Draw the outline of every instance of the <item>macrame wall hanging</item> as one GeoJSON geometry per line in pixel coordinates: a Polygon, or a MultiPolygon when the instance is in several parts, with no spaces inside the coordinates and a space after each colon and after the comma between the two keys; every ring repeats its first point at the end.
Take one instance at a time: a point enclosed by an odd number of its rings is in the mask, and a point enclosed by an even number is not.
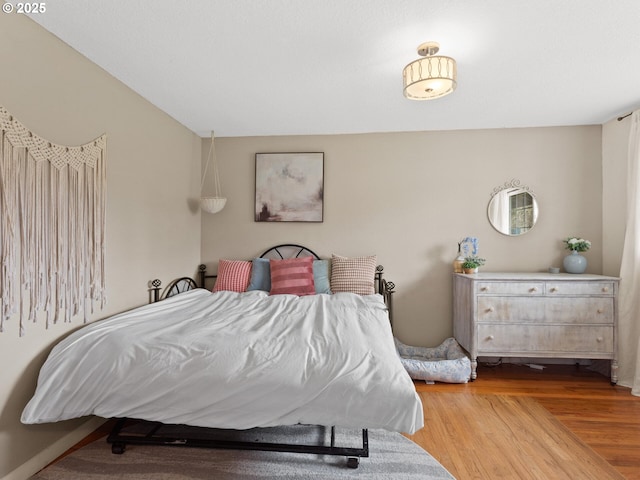
{"type": "Polygon", "coordinates": [[[104,261],[105,249],[106,151],[106,134],[85,145],[70,147],[53,144],[30,131],[0,105],[0,333],[4,328],[4,323],[15,315],[19,316],[19,335],[25,335],[25,321],[35,322],[37,312],[46,311],[46,326],[57,322],[62,314],[65,322],[82,313],[85,322],[97,303],[102,308],[106,301],[104,261]]]}

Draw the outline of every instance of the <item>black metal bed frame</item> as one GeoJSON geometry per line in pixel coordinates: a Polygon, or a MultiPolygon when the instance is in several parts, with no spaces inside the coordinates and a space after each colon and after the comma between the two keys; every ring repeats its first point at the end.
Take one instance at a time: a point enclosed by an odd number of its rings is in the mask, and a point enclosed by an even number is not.
{"type": "MultiPolygon", "coordinates": [[[[206,288],[206,284],[207,280],[218,278],[216,274],[207,274],[206,269],[206,265],[202,264],[198,266],[197,281],[190,277],[183,277],[173,280],[166,288],[163,294],[161,294],[161,280],[155,279],[150,282],[151,302],[156,302],[162,299],[196,288],[206,288]]],[[[312,256],[319,260],[320,258],[317,254],[308,248],[297,244],[284,244],[272,247],[261,254],[259,258],[266,258],[273,257],[283,259],[288,250],[289,255],[285,258],[297,258],[303,256],[312,256]]],[[[388,281],[383,277],[384,266],[378,265],[376,269],[374,282],[375,282],[376,291],[383,296],[384,301],[388,308],[390,322],[393,327],[393,293],[395,293],[395,283],[388,281]]]]}
{"type": "MultiPolygon", "coordinates": [[[[161,430],[166,425],[160,422],[151,422],[142,420],[119,418],[106,441],[112,444],[112,454],[123,454],[127,444],[158,445],[269,451],[329,455],[346,456],[348,468],[358,468],[361,457],[369,457],[368,429],[362,429],[362,447],[340,447],[335,444],[335,426],[331,426],[330,445],[292,444],[288,443],[249,441],[210,438],[191,435],[178,435],[174,432],[165,433],[161,430]],[[145,432],[126,432],[125,428],[132,423],[145,424],[149,429],[145,432]]],[[[150,283],[151,301],[156,302],[194,288],[205,288],[207,279],[215,279],[218,275],[207,275],[206,267],[203,263],[198,269],[198,283],[190,277],[182,277],[172,281],[161,296],[161,281],[157,278],[150,283]]],[[[283,244],[271,248],[264,252],[261,257],[285,258],[283,251],[290,251],[286,258],[295,258],[309,255],[319,259],[320,257],[306,247],[295,244],[283,244]]],[[[375,275],[376,290],[383,296],[389,312],[389,318],[392,325],[392,297],[395,285],[383,278],[383,266],[377,265],[375,275]]],[[[199,429],[204,430],[200,427],[178,426],[191,431],[199,429]]]]}
{"type": "MultiPolygon", "coordinates": [[[[167,426],[163,423],[119,418],[106,440],[112,444],[112,454],[123,454],[127,444],[148,445],[156,445],[205,448],[266,451],[322,455],[343,456],[347,457],[347,467],[352,468],[357,468],[361,457],[369,457],[368,429],[362,429],[362,447],[343,447],[336,445],[335,434],[335,426],[330,426],[330,445],[318,444],[301,444],[225,439],[197,435],[197,430],[207,430],[203,427],[194,427],[178,425],[172,426],[185,429],[181,432],[163,432],[162,428],[167,426]],[[142,424],[146,431],[130,432],[125,431],[126,427],[132,424],[142,424]]],[[[261,431],[260,427],[243,431],[244,435],[253,431],[261,431]]],[[[311,428],[316,426],[306,425],[298,425],[299,428],[311,428]]]]}

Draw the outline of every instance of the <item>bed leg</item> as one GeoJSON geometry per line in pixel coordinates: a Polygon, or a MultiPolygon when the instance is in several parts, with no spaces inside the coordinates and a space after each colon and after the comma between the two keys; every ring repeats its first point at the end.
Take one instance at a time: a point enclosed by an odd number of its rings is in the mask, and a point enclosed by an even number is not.
{"type": "Polygon", "coordinates": [[[347,464],[348,468],[355,469],[357,469],[359,465],[360,459],[359,457],[348,457],[347,460],[347,464]]]}
{"type": "MultiPolygon", "coordinates": [[[[368,432],[368,429],[362,429],[362,448],[365,458],[369,456],[368,432]]],[[[357,469],[359,465],[360,461],[360,457],[347,457],[347,467],[353,469],[357,469]]]]}
{"type": "Polygon", "coordinates": [[[112,451],[112,454],[123,454],[125,450],[126,444],[121,442],[114,442],[111,447],[112,451]]]}
{"type": "Polygon", "coordinates": [[[107,442],[111,444],[112,454],[123,454],[125,450],[126,446],[126,442],[122,441],[118,438],[120,434],[121,429],[124,427],[127,420],[126,418],[119,418],[107,438],[107,442]]]}

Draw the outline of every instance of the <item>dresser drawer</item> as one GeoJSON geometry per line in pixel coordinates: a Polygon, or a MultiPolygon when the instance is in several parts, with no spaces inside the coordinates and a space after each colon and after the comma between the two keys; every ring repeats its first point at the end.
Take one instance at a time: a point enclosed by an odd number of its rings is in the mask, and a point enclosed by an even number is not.
{"type": "Polygon", "coordinates": [[[543,295],[545,290],[545,286],[544,282],[478,282],[477,287],[477,293],[480,295],[490,294],[523,295],[543,295]]]}
{"type": "Polygon", "coordinates": [[[543,323],[550,324],[565,323],[572,324],[614,324],[614,297],[541,297],[477,296],[477,322],[482,323],[543,323]]]}
{"type": "Polygon", "coordinates": [[[614,282],[593,282],[565,281],[553,282],[551,281],[546,283],[546,294],[554,296],[571,295],[591,295],[614,296],[615,290],[614,282]]]}
{"type": "Polygon", "coordinates": [[[552,353],[561,352],[565,354],[575,353],[580,354],[607,354],[613,352],[613,326],[582,326],[574,325],[568,326],[546,325],[509,325],[496,324],[494,325],[478,325],[478,354],[503,353],[515,353],[519,354],[530,353],[552,353]]]}

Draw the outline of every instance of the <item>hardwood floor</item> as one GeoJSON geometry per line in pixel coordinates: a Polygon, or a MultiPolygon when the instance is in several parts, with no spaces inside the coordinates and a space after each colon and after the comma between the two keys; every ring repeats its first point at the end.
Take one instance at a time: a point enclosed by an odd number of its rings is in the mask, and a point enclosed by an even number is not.
{"type": "Polygon", "coordinates": [[[459,480],[474,479],[618,479],[640,480],[640,398],[632,396],[628,388],[610,385],[609,379],[584,367],[566,366],[549,366],[542,371],[523,366],[504,364],[496,367],[479,367],[477,380],[467,384],[443,384],[427,385],[423,382],[415,382],[422,399],[425,413],[425,428],[410,438],[427,450],[459,480]]]}
{"type": "MultiPolygon", "coordinates": [[[[459,480],[478,479],[545,479],[595,480],[618,479],[640,480],[640,397],[631,396],[629,388],[610,385],[609,379],[584,367],[550,366],[541,371],[522,366],[505,364],[492,368],[479,366],[477,380],[467,384],[426,384],[420,381],[414,382],[424,404],[425,428],[409,438],[422,446],[459,480]]],[[[109,422],[70,451],[106,435],[112,426],[109,422]]]]}

